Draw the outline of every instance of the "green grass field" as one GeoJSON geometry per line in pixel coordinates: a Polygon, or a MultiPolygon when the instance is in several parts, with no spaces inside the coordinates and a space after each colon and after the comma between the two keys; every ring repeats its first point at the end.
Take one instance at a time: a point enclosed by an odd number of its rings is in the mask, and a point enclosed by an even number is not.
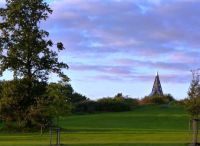
{"type": "MultiPolygon", "coordinates": [[[[150,106],[144,106],[136,109],[130,112],[112,113],[107,113],[84,115],[73,115],[68,117],[64,117],[60,119],[60,124],[62,128],[61,138],[61,142],[67,146],[184,146],[191,141],[191,134],[189,130],[189,126],[188,122],[189,118],[183,107],[150,106]]],[[[49,144],[49,137],[48,133],[41,136],[39,133],[17,134],[5,134],[1,133],[0,136],[0,146],[45,146],[49,144]]]]}

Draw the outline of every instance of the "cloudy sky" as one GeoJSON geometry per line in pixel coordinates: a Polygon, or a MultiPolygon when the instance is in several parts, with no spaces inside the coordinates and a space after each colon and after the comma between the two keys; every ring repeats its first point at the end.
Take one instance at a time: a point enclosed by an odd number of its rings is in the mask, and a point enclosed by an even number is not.
{"type": "MultiPolygon", "coordinates": [[[[200,67],[199,63],[200,57],[200,0],[48,0],[52,9],[54,10],[53,14],[49,17],[48,21],[41,26],[50,32],[50,37],[55,41],[62,41],[67,49],[59,55],[60,60],[66,61],[71,68],[66,72],[71,79],[71,84],[75,90],[93,99],[108,96],[113,96],[119,92],[129,96],[139,98],[149,94],[151,91],[155,75],[158,70],[164,93],[171,93],[175,98],[180,99],[186,97],[191,77],[190,69],[195,69],[200,67]]],[[[55,81],[54,76],[50,80],[55,81]]]]}

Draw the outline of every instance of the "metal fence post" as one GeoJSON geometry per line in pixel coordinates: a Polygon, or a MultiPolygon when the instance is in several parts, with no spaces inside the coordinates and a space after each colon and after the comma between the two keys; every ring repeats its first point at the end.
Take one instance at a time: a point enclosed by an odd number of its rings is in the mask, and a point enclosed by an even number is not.
{"type": "Polygon", "coordinates": [[[52,128],[50,128],[50,146],[52,146],[52,128]]]}

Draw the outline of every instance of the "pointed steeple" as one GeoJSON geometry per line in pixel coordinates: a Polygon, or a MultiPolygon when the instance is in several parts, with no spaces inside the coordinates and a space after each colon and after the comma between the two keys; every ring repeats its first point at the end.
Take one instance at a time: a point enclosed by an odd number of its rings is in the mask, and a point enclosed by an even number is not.
{"type": "Polygon", "coordinates": [[[159,77],[158,72],[157,72],[153,86],[152,91],[150,95],[150,96],[157,95],[163,95],[162,87],[160,81],[159,77]]]}

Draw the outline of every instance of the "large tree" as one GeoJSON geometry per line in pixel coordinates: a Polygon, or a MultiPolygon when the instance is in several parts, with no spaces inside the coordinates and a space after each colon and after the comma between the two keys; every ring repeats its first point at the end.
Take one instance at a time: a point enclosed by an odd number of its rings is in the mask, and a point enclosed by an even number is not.
{"type": "MultiPolygon", "coordinates": [[[[6,8],[1,8],[0,11],[1,22],[0,25],[0,47],[1,51],[0,58],[1,63],[0,66],[0,73],[3,73],[7,68],[13,71],[15,77],[19,77],[26,78],[30,80],[36,79],[47,80],[50,72],[57,73],[61,77],[66,77],[61,70],[63,68],[67,68],[67,64],[58,61],[58,57],[57,52],[50,49],[53,45],[52,41],[48,39],[49,33],[46,31],[40,28],[40,23],[48,18],[48,14],[52,14],[52,11],[47,3],[42,0],[6,0],[6,8]]],[[[57,43],[58,50],[64,50],[62,43],[57,43]]]]}
{"type": "MultiPolygon", "coordinates": [[[[24,102],[23,103],[22,107],[19,107],[20,111],[25,113],[31,109],[30,107],[34,106],[37,107],[37,99],[39,96],[34,94],[36,85],[39,85],[38,82],[47,82],[49,77],[50,73],[54,73],[58,75],[62,80],[66,81],[68,80],[67,76],[63,73],[62,69],[68,68],[67,64],[58,60],[58,52],[64,49],[63,44],[59,42],[55,44],[48,38],[49,33],[41,28],[41,22],[46,20],[48,16],[52,11],[47,3],[43,0],[6,0],[6,4],[4,8],[0,8],[0,72],[1,76],[6,70],[12,71],[14,79],[20,81],[23,85],[21,91],[14,89],[15,85],[11,88],[14,95],[9,97],[10,100],[15,100],[13,96],[20,95],[19,100],[24,102]],[[14,92],[23,92],[19,94],[14,92]],[[54,47],[56,45],[57,49],[54,47]]],[[[1,101],[5,101],[9,99],[5,96],[1,98],[1,101]]],[[[8,101],[3,105],[7,108],[10,106],[8,101]]],[[[13,82],[14,84],[19,82],[13,82]]]]}

